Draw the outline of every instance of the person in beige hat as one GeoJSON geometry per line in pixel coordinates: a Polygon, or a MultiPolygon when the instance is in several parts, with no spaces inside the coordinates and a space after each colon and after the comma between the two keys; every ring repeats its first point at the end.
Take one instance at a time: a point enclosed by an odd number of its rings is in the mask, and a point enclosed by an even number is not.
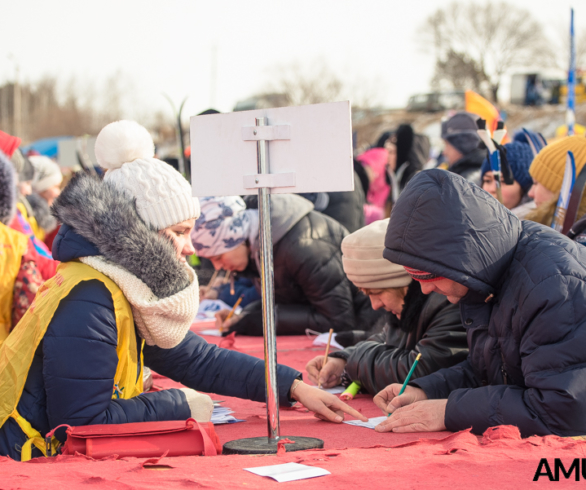
{"type": "Polygon", "coordinates": [[[468,352],[466,338],[457,306],[449,303],[446,298],[436,293],[427,296],[422,293],[420,283],[414,280],[404,267],[393,263],[383,257],[384,241],[389,219],[377,221],[347,236],[342,242],[343,266],[348,279],[369,297],[373,308],[387,310],[385,325],[381,332],[354,346],[331,354],[323,367],[324,356],[318,356],[308,363],[306,367],[310,380],[327,388],[339,385],[344,371],[351,380],[359,382],[366,391],[374,395],[390,383],[402,383],[419,353],[423,354],[413,374],[413,378],[424,376],[443,368],[452,366],[466,359],[468,352]]]}

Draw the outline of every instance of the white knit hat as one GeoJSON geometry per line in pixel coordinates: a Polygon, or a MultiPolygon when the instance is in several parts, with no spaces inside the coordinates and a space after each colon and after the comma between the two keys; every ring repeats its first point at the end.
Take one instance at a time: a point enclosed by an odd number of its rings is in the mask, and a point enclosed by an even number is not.
{"type": "Polygon", "coordinates": [[[35,192],[40,193],[45,191],[55,186],[59,186],[63,182],[63,177],[60,168],[57,163],[45,156],[38,155],[28,157],[34,168],[34,176],[32,182],[32,188],[35,192]]]}
{"type": "Polygon", "coordinates": [[[360,229],[344,238],[341,245],[343,256],[343,267],[348,279],[358,287],[368,289],[375,289],[398,288],[407,286],[411,283],[412,279],[403,266],[391,262],[383,258],[384,242],[389,219],[376,221],[360,229]]]}
{"type": "Polygon", "coordinates": [[[100,131],[95,144],[95,152],[97,160],[101,167],[107,170],[104,181],[114,183],[136,199],[137,211],[142,219],[158,231],[189,219],[197,219],[200,213],[199,200],[192,196],[191,185],[183,176],[167,163],[154,158],[154,143],[149,133],[144,127],[133,121],[122,120],[107,125],[100,131]]]}

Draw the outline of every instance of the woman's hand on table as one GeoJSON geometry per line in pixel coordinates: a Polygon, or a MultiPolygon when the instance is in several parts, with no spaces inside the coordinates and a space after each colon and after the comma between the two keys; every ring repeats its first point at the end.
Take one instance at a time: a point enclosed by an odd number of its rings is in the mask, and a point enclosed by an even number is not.
{"type": "Polygon", "coordinates": [[[326,356],[317,356],[306,365],[306,370],[308,374],[310,381],[325,388],[331,388],[340,384],[341,378],[347,362],[343,359],[330,357],[323,367],[323,362],[326,356]]]}
{"type": "Polygon", "coordinates": [[[345,413],[365,422],[369,420],[368,419],[334,395],[310,386],[299,380],[295,380],[291,387],[291,397],[302,404],[311,411],[320,419],[337,423],[341,423],[344,419],[344,413],[345,413]]]}
{"type": "Polygon", "coordinates": [[[423,400],[415,402],[397,409],[384,421],[375,427],[376,432],[433,432],[446,430],[445,423],[445,415],[447,399],[439,399],[435,400],[423,400]]]}
{"type": "Polygon", "coordinates": [[[216,324],[217,329],[223,332],[227,331],[235,324],[239,321],[241,315],[235,314],[228,320],[226,320],[231,310],[221,310],[215,314],[216,324]]]}

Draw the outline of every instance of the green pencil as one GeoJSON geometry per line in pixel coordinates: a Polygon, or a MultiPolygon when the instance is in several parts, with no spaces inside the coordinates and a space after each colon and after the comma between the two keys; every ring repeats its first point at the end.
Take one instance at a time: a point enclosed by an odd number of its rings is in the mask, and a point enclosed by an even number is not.
{"type": "MultiPolygon", "coordinates": [[[[406,378],[398,395],[396,396],[398,396],[402,395],[405,390],[416,367],[421,357],[421,353],[419,353],[416,358],[406,378]]],[[[390,417],[391,413],[388,413],[386,417],[390,417]]]]}

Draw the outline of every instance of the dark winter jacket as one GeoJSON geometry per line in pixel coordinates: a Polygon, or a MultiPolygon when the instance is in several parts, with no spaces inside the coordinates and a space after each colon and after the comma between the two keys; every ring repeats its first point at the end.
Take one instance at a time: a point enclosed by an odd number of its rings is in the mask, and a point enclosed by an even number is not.
{"type": "Polygon", "coordinates": [[[448,278],[469,288],[468,292],[459,302],[462,321],[468,336],[469,358],[458,365],[416,380],[413,384],[422,388],[430,399],[448,398],[444,425],[453,431],[471,428],[478,435],[493,425],[508,424],[518,426],[523,436],[552,434],[572,436],[586,433],[586,249],[551,229],[535,223],[520,220],[479,187],[454,174],[437,169],[421,172],[410,182],[393,210],[386,238],[384,256],[391,261],[448,278]]]}
{"type": "Polygon", "coordinates": [[[321,193],[310,193],[298,194],[314,203],[315,210],[333,218],[341,224],[351,233],[365,226],[364,212],[365,196],[360,177],[356,171],[354,173],[354,191],[321,193]]]}
{"type": "Polygon", "coordinates": [[[403,383],[418,354],[423,354],[411,378],[418,378],[432,373],[440,369],[450,367],[466,359],[468,354],[465,330],[462,326],[457,305],[450,304],[444,296],[434,293],[427,296],[422,293],[419,283],[413,281],[409,287],[400,321],[392,313],[388,313],[388,322],[383,331],[360,343],[343,351],[332,353],[331,357],[344,358],[347,362],[345,369],[351,380],[358,381],[365,390],[374,395],[390,384],[395,383],[403,383]]]}
{"type": "MultiPolygon", "coordinates": [[[[112,399],[112,385],[117,364],[117,329],[112,296],[103,283],[93,280],[80,283],[61,302],[34,357],[17,410],[42,435],[60,424],[85,425],[188,419],[191,413],[184,394],[176,389],[144,394],[131,399],[112,399]]],[[[218,348],[189,331],[184,340],[176,347],[168,349],[144,345],[144,364],[157,372],[185,385],[201,391],[245,398],[265,402],[264,361],[238,352],[218,348]]],[[[108,240],[114,240],[112,247],[125,243],[130,249],[141,232],[151,235],[151,243],[135,243],[153,264],[161,263],[155,254],[157,232],[152,231],[141,221],[136,228],[127,228],[128,235],[117,241],[113,234],[122,232],[123,228],[104,229],[106,224],[125,223],[129,209],[107,203],[92,202],[92,195],[88,195],[86,204],[74,217],[56,203],[60,221],[64,223],[54,244],[53,253],[62,263],[86,256],[102,255],[118,263],[125,249],[104,251],[108,240]],[[79,220],[86,219],[80,226],[87,233],[87,223],[96,217],[94,224],[97,235],[94,244],[75,230],[79,220]]],[[[9,418],[0,430],[0,454],[20,460],[19,449],[27,439],[13,419],[9,418]]],[[[280,404],[289,404],[288,392],[291,384],[301,373],[284,366],[278,366],[280,404]]],[[[150,275],[158,272],[145,270],[140,279],[149,284],[150,275]]],[[[92,179],[88,187],[108,185],[92,179]]],[[[79,186],[80,179],[74,179],[69,186],[79,186]]],[[[67,188],[62,195],[66,200],[71,189],[67,188]]],[[[134,213],[130,217],[137,217],[133,202],[134,213]]],[[[137,331],[137,342],[142,343],[137,331]]]]}
{"type": "Polygon", "coordinates": [[[477,183],[480,181],[480,172],[482,164],[487,154],[486,149],[482,149],[478,148],[470,153],[466,154],[447,169],[451,172],[461,176],[470,182],[477,183]]]}
{"type": "Polygon", "coordinates": [[[365,197],[359,176],[354,172],[354,190],[345,192],[332,192],[328,193],[329,199],[329,203],[322,213],[336,220],[341,224],[351,233],[365,226],[364,207],[365,201],[365,197]]]}
{"type": "MultiPolygon", "coordinates": [[[[277,334],[282,335],[303,335],[306,329],[324,332],[332,328],[337,331],[365,329],[381,315],[372,310],[367,297],[359,293],[356,287],[350,283],[343,270],[341,254],[341,242],[348,233],[346,229],[336,221],[320,213],[313,211],[310,203],[298,196],[291,195],[286,197],[272,196],[271,222],[273,234],[273,250],[275,301],[277,305],[277,334]],[[301,202],[306,202],[310,206],[304,206],[301,202]]],[[[254,302],[244,309],[244,316],[233,326],[233,331],[254,335],[262,335],[262,318],[260,302],[254,302]]],[[[259,253],[252,245],[248,274],[258,276],[255,260],[259,253]]],[[[246,200],[248,208],[256,208],[257,199],[249,196],[246,200]]]]}

